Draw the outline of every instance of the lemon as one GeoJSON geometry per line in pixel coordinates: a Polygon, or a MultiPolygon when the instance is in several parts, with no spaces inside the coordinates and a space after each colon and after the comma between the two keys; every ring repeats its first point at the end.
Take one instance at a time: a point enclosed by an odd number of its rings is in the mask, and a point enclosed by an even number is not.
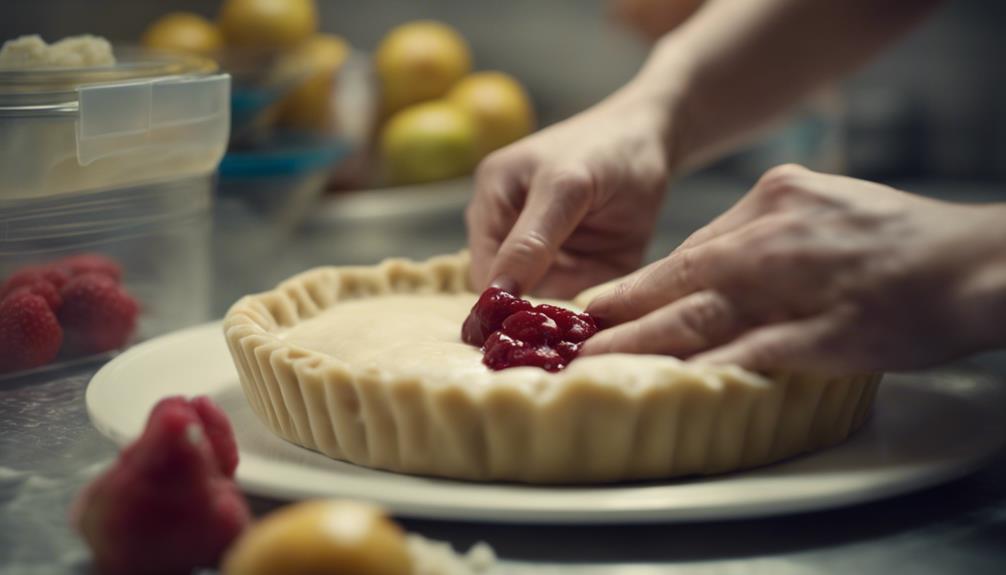
{"type": "Polygon", "coordinates": [[[273,49],[288,49],[310,37],[318,30],[317,11],[314,0],[225,0],[219,15],[219,25],[227,42],[231,46],[242,48],[273,49]]]}
{"type": "Polygon", "coordinates": [[[244,532],[225,557],[222,570],[225,575],[313,575],[321,573],[343,573],[357,575],[407,575],[412,573],[411,557],[408,552],[403,531],[377,508],[366,504],[349,501],[334,501],[314,500],[290,505],[271,513],[244,532]]]}
{"type": "Polygon", "coordinates": [[[526,92],[519,82],[505,73],[491,71],[472,74],[462,80],[449,92],[448,99],[471,114],[478,128],[480,154],[484,155],[519,139],[530,133],[534,128],[534,114],[532,105],[526,92]]]}
{"type": "Polygon", "coordinates": [[[303,43],[284,57],[280,65],[286,70],[283,74],[291,74],[301,79],[298,85],[279,103],[278,122],[290,128],[307,131],[322,131],[331,124],[332,94],[335,78],[350,53],[350,47],[343,38],[332,35],[317,35],[303,43]]]}
{"type": "Polygon", "coordinates": [[[470,51],[466,41],[458,32],[445,24],[433,21],[417,21],[396,27],[383,38],[375,55],[375,63],[382,90],[382,108],[386,116],[412,104],[441,97],[446,94],[452,85],[470,71],[472,65],[470,51]]]}
{"type": "Polygon", "coordinates": [[[186,12],[172,12],[161,17],[148,27],[142,38],[142,43],[151,49],[178,51],[206,55],[211,55],[223,48],[223,38],[221,33],[215,25],[198,14],[186,12]]]}
{"type": "Polygon", "coordinates": [[[477,128],[471,115],[446,100],[435,100],[406,108],[390,118],[382,130],[381,139],[381,152],[390,181],[397,184],[427,182],[464,175],[471,171],[478,159],[478,137],[477,128]]]}

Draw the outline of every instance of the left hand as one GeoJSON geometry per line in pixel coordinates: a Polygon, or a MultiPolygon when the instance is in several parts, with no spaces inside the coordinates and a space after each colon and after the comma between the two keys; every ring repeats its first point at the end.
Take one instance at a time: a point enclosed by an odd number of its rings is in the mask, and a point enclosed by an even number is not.
{"type": "Polygon", "coordinates": [[[583,355],[613,352],[669,354],[712,363],[735,364],[754,370],[784,369],[841,374],[877,370],[921,367],[1006,343],[1002,319],[1006,306],[1006,205],[974,206],[938,202],[860,180],[816,173],[796,166],[782,166],[769,171],[747,196],[709,225],[696,232],[669,256],[636,272],[616,288],[597,297],[586,310],[610,327],[584,343],[583,355]]]}

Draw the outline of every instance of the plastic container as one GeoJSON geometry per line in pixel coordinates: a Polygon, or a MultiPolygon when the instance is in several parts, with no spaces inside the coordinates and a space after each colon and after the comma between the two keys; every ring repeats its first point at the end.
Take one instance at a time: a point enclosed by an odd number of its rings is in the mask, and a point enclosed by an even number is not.
{"type": "MultiPolygon", "coordinates": [[[[209,312],[211,269],[209,246],[212,216],[213,174],[226,149],[229,127],[229,75],[217,73],[216,64],[201,58],[117,49],[118,65],[103,68],[0,71],[0,286],[27,266],[47,265],[80,253],[98,253],[122,267],[122,289],[139,303],[139,319],[127,342],[205,320],[209,312]]],[[[98,352],[63,349],[48,367],[98,352]]]]}

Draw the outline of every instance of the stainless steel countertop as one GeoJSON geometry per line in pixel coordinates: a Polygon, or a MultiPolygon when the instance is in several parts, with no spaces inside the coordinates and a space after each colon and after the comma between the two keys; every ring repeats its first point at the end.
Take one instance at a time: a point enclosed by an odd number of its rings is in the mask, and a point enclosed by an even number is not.
{"type": "MultiPolygon", "coordinates": [[[[997,574],[1006,572],[1006,454],[1002,454],[983,470],[963,479],[915,494],[845,509],[762,520],[646,526],[523,526],[405,520],[407,528],[466,548],[479,539],[490,542],[504,561],[500,573],[618,573],[636,575],[672,571],[684,573],[840,573],[887,574],[891,572],[997,574]]],[[[93,364],[0,384],[0,573],[11,574],[87,573],[87,551],[69,529],[65,516],[75,492],[114,457],[114,447],[90,426],[82,398],[87,382],[99,365],[93,364]]],[[[459,212],[468,188],[460,182],[438,194],[394,199],[398,216],[380,215],[380,206],[368,200],[335,202],[317,213],[302,232],[292,237],[270,229],[239,206],[222,202],[213,250],[217,265],[213,315],[218,316],[240,294],[267,288],[288,275],[314,265],[368,263],[387,256],[424,257],[462,248],[465,240],[459,212]]],[[[706,177],[685,181],[674,187],[648,258],[657,257],[742,195],[744,183],[706,177]]],[[[947,368],[1006,384],[1006,358],[995,353],[947,368]]],[[[907,186],[910,190],[971,201],[1006,200],[983,186],[907,186]]],[[[255,498],[252,503],[259,513],[278,503],[255,498]]]]}

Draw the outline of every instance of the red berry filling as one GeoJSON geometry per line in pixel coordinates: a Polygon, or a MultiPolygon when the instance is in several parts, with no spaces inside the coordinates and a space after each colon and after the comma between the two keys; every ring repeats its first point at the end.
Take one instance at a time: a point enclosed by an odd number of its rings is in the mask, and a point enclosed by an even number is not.
{"type": "Polygon", "coordinates": [[[480,297],[463,324],[462,331],[462,340],[473,345],[480,346],[484,354],[483,363],[495,371],[518,366],[536,366],[551,372],[559,371],[575,359],[583,342],[597,332],[596,323],[590,315],[546,304],[534,306],[529,302],[498,288],[488,288],[480,297]]]}

